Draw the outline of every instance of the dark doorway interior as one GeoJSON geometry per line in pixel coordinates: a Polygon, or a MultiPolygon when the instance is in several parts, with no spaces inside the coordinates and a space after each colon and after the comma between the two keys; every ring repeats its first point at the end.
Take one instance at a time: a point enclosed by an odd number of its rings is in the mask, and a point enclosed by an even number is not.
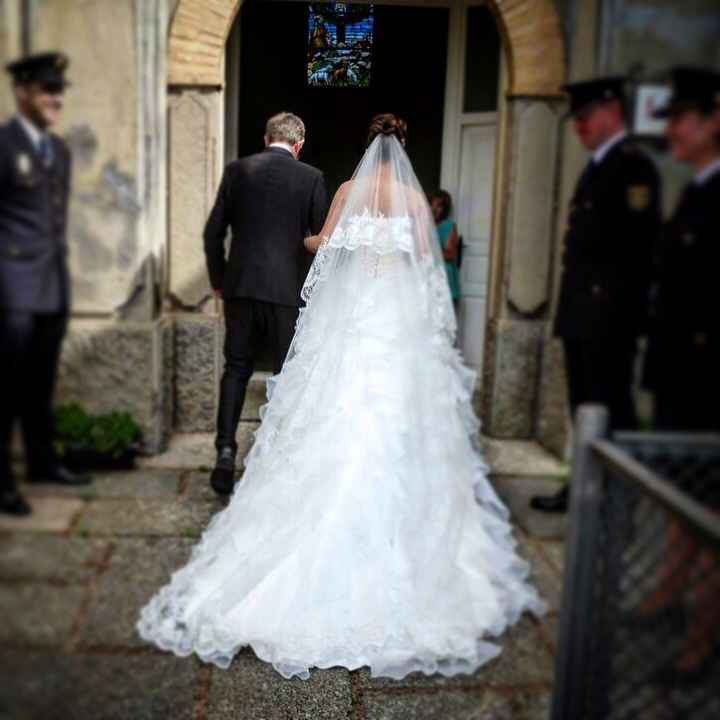
{"type": "Polygon", "coordinates": [[[304,119],[307,129],[306,145],[301,159],[324,170],[331,194],[350,176],[363,153],[367,127],[372,116],[379,112],[393,112],[405,117],[409,127],[408,151],[423,188],[429,192],[438,186],[440,174],[449,10],[444,8],[375,5],[375,34],[371,84],[369,88],[335,88],[307,87],[306,76],[308,5],[302,2],[279,2],[263,0],[246,0],[241,9],[241,53],[239,131],[239,152],[241,156],[260,151],[265,121],[272,114],[285,110],[297,113],[304,119]]]}

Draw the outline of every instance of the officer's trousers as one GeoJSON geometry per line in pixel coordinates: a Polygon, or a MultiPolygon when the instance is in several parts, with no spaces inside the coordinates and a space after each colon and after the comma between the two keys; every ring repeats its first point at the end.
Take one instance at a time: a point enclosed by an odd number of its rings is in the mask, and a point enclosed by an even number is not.
{"type": "Polygon", "coordinates": [[[53,424],[52,401],[62,341],[67,327],[67,313],[41,314],[28,311],[0,310],[0,491],[13,490],[15,485],[10,466],[10,446],[12,429],[16,420],[21,422],[29,474],[42,474],[56,459],[53,447],[53,424]]]}
{"type": "Polygon", "coordinates": [[[637,415],[632,393],[634,367],[637,344],[635,338],[621,338],[585,339],[563,338],[570,407],[573,419],[580,404],[591,403],[602,404],[608,408],[610,416],[610,425],[613,430],[633,430],[637,428],[637,415]]]}

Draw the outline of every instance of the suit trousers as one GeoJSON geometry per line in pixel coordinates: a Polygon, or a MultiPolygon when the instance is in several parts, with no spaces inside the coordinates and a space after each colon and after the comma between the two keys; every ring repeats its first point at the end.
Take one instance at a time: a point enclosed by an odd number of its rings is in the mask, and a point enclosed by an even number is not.
{"type": "Polygon", "coordinates": [[[29,474],[41,474],[57,460],[53,447],[53,419],[52,402],[62,341],[67,328],[67,314],[63,312],[42,314],[29,311],[0,310],[0,417],[0,491],[12,491],[15,486],[10,467],[10,449],[12,429],[16,420],[21,422],[29,474]]]}
{"type": "Polygon", "coordinates": [[[224,348],[225,366],[220,385],[220,394],[217,423],[216,447],[230,446],[237,451],[236,434],[248,383],[254,370],[257,357],[264,344],[271,348],[274,374],[280,372],[294,335],[299,311],[298,307],[276,304],[249,298],[229,298],[224,301],[224,312],[226,331],[224,348]]]}
{"type": "Polygon", "coordinates": [[[632,392],[637,340],[632,337],[621,338],[585,339],[563,338],[565,360],[570,407],[574,420],[578,406],[587,403],[602,404],[608,408],[610,417],[610,426],[612,430],[635,430],[638,423],[632,392]]]}

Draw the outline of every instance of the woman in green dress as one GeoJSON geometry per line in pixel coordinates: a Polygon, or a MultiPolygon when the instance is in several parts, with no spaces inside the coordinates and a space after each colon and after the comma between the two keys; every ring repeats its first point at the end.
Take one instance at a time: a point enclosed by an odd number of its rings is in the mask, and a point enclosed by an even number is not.
{"type": "Polygon", "coordinates": [[[454,305],[457,311],[460,295],[460,282],[458,262],[458,253],[459,243],[457,227],[455,222],[449,218],[452,208],[452,200],[450,194],[443,190],[438,190],[430,196],[430,202],[436,225],[439,240],[443,253],[448,281],[454,305]]]}

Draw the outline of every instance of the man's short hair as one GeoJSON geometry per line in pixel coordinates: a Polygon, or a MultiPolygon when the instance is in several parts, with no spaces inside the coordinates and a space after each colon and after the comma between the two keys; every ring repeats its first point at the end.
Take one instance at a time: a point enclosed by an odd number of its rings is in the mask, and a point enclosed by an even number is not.
{"type": "Polygon", "coordinates": [[[272,116],[267,122],[265,134],[270,142],[283,142],[292,146],[305,140],[305,126],[302,120],[297,116],[291,113],[283,112],[272,116]]]}

